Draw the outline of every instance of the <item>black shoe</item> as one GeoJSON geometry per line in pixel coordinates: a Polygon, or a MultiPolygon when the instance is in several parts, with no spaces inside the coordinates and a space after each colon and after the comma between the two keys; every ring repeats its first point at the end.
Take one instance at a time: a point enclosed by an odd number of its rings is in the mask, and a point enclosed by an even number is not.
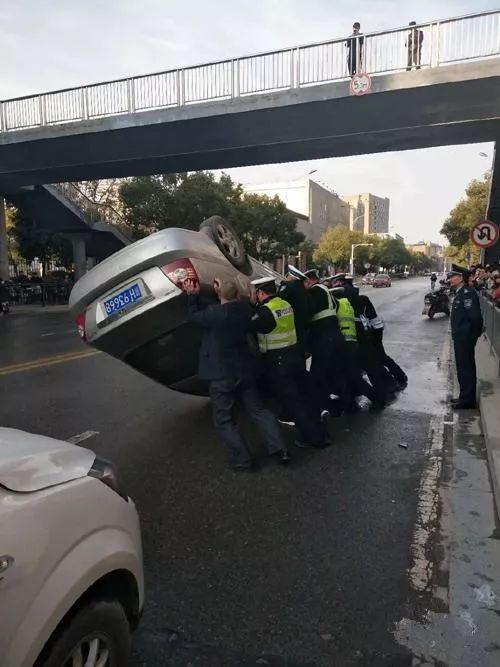
{"type": "Polygon", "coordinates": [[[257,467],[254,462],[243,464],[229,464],[229,468],[232,472],[243,473],[252,473],[257,471],[257,467]]]}
{"type": "Polygon", "coordinates": [[[278,463],[282,465],[286,465],[290,464],[291,460],[291,457],[289,452],[287,448],[285,448],[281,450],[272,454],[272,456],[278,463]]]}
{"type": "Polygon", "coordinates": [[[450,401],[451,405],[452,404],[460,403],[461,401],[461,399],[459,398],[452,398],[450,401]]]}
{"type": "Polygon", "coordinates": [[[322,449],[328,446],[325,442],[319,443],[313,443],[308,441],[297,439],[296,439],[294,443],[298,448],[305,449],[322,449]]]}
{"type": "Polygon", "coordinates": [[[477,406],[475,402],[467,402],[460,401],[452,403],[452,408],[457,410],[466,409],[476,409],[477,406]]]}

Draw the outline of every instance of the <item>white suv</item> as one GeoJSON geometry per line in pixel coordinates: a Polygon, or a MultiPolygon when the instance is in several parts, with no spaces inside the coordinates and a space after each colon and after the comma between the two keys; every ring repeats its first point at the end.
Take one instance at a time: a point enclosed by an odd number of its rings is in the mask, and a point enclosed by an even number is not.
{"type": "Polygon", "coordinates": [[[144,597],[141,536],[138,516],[134,505],[124,492],[111,464],[98,458],[90,450],[64,442],[7,428],[0,428],[0,666],[5,667],[61,667],[84,665],[88,667],[125,667],[128,661],[131,633],[139,621],[144,597]]]}

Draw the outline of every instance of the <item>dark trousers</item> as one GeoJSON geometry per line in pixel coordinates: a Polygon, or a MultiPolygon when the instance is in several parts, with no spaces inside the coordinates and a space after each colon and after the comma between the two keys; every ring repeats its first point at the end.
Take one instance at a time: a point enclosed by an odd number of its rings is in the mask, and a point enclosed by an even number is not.
{"type": "Polygon", "coordinates": [[[404,384],[408,379],[406,374],[400,366],[386,353],[382,340],[374,343],[375,352],[380,362],[387,370],[396,382],[404,384]]]}
{"type": "Polygon", "coordinates": [[[309,374],[309,382],[314,403],[318,413],[329,407],[335,354],[335,343],[331,336],[326,332],[317,332],[311,336],[310,346],[311,348],[311,364],[309,374]]]}
{"type": "Polygon", "coordinates": [[[380,397],[370,383],[363,379],[360,358],[359,345],[355,342],[347,342],[343,354],[345,374],[347,380],[347,384],[350,395],[350,403],[352,404],[356,396],[364,395],[373,403],[379,402],[380,397]]]}
{"type": "Polygon", "coordinates": [[[415,44],[414,46],[410,45],[408,48],[408,56],[407,71],[411,70],[413,66],[420,70],[421,60],[422,44],[415,44]]]}
{"type": "Polygon", "coordinates": [[[364,369],[375,392],[377,402],[384,402],[391,390],[394,383],[392,378],[378,357],[375,346],[371,342],[367,341],[362,343],[359,347],[360,360],[362,368],[364,369]]]}
{"type": "Polygon", "coordinates": [[[305,363],[296,350],[284,353],[282,357],[278,355],[265,359],[265,367],[264,378],[268,391],[274,395],[283,407],[285,411],[293,420],[302,438],[312,444],[318,445],[324,442],[324,433],[318,410],[314,410],[310,400],[305,363]]]}
{"type": "Polygon", "coordinates": [[[472,340],[460,339],[454,339],[454,347],[457,376],[460,388],[459,401],[469,404],[476,404],[476,386],[477,382],[475,356],[475,346],[478,339],[474,338],[472,340]]]}
{"type": "Polygon", "coordinates": [[[247,464],[251,462],[252,458],[249,448],[238,426],[237,419],[237,412],[238,406],[242,406],[248,415],[256,424],[265,442],[269,454],[273,454],[283,449],[285,445],[279,425],[273,415],[263,404],[253,381],[232,379],[212,380],[209,386],[210,397],[212,402],[213,419],[216,430],[226,446],[230,464],[247,464]]]}

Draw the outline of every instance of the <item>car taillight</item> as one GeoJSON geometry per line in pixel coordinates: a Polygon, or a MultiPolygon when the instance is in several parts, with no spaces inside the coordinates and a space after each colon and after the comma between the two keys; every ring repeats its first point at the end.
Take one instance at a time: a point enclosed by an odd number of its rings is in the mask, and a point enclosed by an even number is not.
{"type": "Polygon", "coordinates": [[[115,468],[112,463],[102,458],[96,457],[91,469],[88,473],[88,476],[98,479],[105,484],[119,495],[126,500],[128,500],[128,496],[125,491],[121,480],[115,468]]]}
{"type": "Polygon", "coordinates": [[[78,334],[83,341],[86,341],[86,335],[85,326],[86,320],[85,313],[83,313],[78,315],[75,319],[75,322],[77,329],[78,334]]]}
{"type": "Polygon", "coordinates": [[[196,272],[190,260],[186,258],[183,258],[172,262],[165,266],[161,267],[161,271],[178,287],[182,289],[185,281],[190,280],[196,284],[200,283],[196,272]]]}

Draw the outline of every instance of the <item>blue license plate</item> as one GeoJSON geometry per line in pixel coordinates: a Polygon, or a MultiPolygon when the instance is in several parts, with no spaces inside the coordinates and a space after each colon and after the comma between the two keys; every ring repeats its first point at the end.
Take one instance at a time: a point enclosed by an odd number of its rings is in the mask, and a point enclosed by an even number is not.
{"type": "Polygon", "coordinates": [[[133,284],[104,302],[104,306],[106,313],[108,316],[131,307],[136,302],[142,299],[143,295],[140,286],[137,284],[133,284]]]}

